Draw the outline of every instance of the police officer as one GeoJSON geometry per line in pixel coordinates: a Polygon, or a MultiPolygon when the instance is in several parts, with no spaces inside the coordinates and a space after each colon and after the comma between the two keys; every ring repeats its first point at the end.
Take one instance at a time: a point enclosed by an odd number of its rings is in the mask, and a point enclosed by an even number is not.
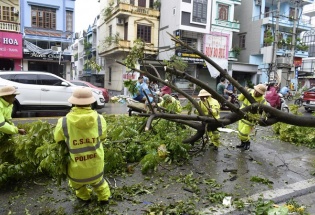
{"type": "Polygon", "coordinates": [[[24,129],[20,129],[13,124],[12,119],[12,115],[13,103],[15,100],[15,96],[19,94],[13,86],[5,86],[0,88],[0,132],[2,132],[8,134],[14,134],[18,133],[23,135],[27,133],[25,131],[24,129]]]}
{"type": "Polygon", "coordinates": [[[88,88],[83,87],[75,89],[72,95],[68,100],[74,106],[66,116],[59,119],[54,132],[54,138],[56,142],[61,142],[61,144],[67,144],[70,156],[67,172],[69,180],[69,185],[74,189],[78,199],[89,202],[91,198],[92,190],[87,188],[87,184],[91,186],[98,197],[98,201],[102,204],[108,204],[108,200],[111,194],[109,186],[103,176],[104,166],[104,152],[101,140],[105,139],[107,132],[107,125],[105,120],[102,115],[91,109],[91,104],[96,101],[92,94],[92,91],[88,88]]]}
{"type": "MultiPolygon", "coordinates": [[[[220,105],[218,101],[212,97],[210,93],[203,89],[199,92],[198,96],[200,97],[200,101],[198,103],[201,108],[206,115],[216,119],[220,118],[220,105]]],[[[217,131],[210,131],[209,130],[208,135],[210,138],[211,142],[214,146],[214,150],[217,151],[220,144],[221,144],[219,139],[220,137],[220,135],[219,131],[215,130],[217,131]]]]}
{"type": "MultiPolygon", "coordinates": [[[[250,139],[249,135],[251,131],[254,127],[255,125],[253,122],[243,119],[239,121],[238,130],[238,136],[241,141],[241,144],[236,146],[238,148],[244,149],[245,150],[249,150],[250,148],[250,139]]],[[[254,85],[254,90],[250,88],[249,92],[254,99],[259,103],[263,104],[267,104],[267,102],[265,99],[264,95],[266,91],[266,86],[263,84],[259,84],[255,86],[254,85]]],[[[241,108],[241,109],[247,106],[251,105],[251,103],[247,100],[243,94],[240,94],[238,98],[240,100],[238,101],[243,101],[241,108]]]]}

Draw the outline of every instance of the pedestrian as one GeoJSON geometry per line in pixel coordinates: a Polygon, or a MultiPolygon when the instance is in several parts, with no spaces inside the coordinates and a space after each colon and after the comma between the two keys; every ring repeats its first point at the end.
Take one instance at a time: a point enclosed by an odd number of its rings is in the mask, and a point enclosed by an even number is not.
{"type": "MultiPolygon", "coordinates": [[[[238,130],[238,136],[241,141],[241,144],[236,146],[238,148],[249,150],[250,148],[250,139],[249,135],[255,125],[254,122],[249,121],[244,119],[243,119],[239,121],[238,130]]],[[[254,86],[254,89],[249,89],[249,92],[251,95],[255,100],[257,102],[261,104],[267,104],[267,102],[265,99],[264,95],[266,91],[266,86],[262,84],[257,84],[259,85],[254,86]]],[[[239,101],[243,101],[241,108],[241,109],[247,106],[251,105],[251,103],[247,100],[243,94],[240,94],[238,98],[239,101]]]]}
{"type": "Polygon", "coordinates": [[[235,93],[236,91],[234,86],[228,81],[227,80],[227,85],[226,90],[232,93],[235,93]]]}
{"type": "MultiPolygon", "coordinates": [[[[168,86],[166,85],[161,88],[160,96],[162,96],[166,94],[167,94],[171,95],[172,91],[172,89],[168,86]]],[[[167,79],[164,81],[168,83],[169,82],[167,79]]]]}
{"type": "Polygon", "coordinates": [[[143,82],[143,77],[141,76],[137,78],[139,79],[138,80],[135,87],[136,88],[135,90],[136,92],[134,93],[132,98],[137,101],[142,102],[144,103],[145,101],[145,97],[144,95],[142,86],[143,82]]]}
{"type": "Polygon", "coordinates": [[[166,109],[170,111],[172,111],[176,113],[181,113],[182,109],[182,107],[179,101],[175,99],[175,98],[168,94],[165,94],[162,98],[162,100],[159,104],[158,102],[158,106],[166,109]]]}
{"type": "Polygon", "coordinates": [[[231,96],[228,94],[234,93],[232,92],[227,90],[226,87],[226,81],[225,77],[221,77],[220,79],[220,83],[218,83],[217,87],[217,91],[219,95],[220,95],[230,102],[231,100],[231,96]]]}
{"type": "MultiPolygon", "coordinates": [[[[218,101],[216,99],[212,98],[212,95],[208,92],[205,90],[203,89],[199,92],[198,96],[200,99],[200,101],[198,103],[201,108],[206,115],[212,118],[219,119],[220,117],[220,105],[218,101]]],[[[208,134],[209,139],[210,137],[211,142],[214,146],[214,150],[217,151],[221,143],[220,142],[219,137],[220,139],[220,135],[219,131],[215,130],[216,131],[209,131],[208,134]]],[[[195,111],[196,115],[197,114],[199,113],[195,111]]]]}
{"type": "Polygon", "coordinates": [[[103,205],[109,203],[108,199],[111,195],[109,186],[103,176],[104,172],[104,151],[101,141],[106,138],[107,132],[107,125],[104,117],[91,108],[91,104],[95,102],[91,89],[83,87],[75,89],[72,95],[68,100],[74,106],[68,114],[58,120],[54,133],[54,139],[61,144],[66,144],[70,155],[70,160],[68,164],[67,171],[69,182],[69,186],[74,189],[77,197],[80,201],[90,202],[91,198],[92,190],[87,187],[87,184],[91,186],[98,197],[98,201],[103,205]]]}
{"type": "Polygon", "coordinates": [[[13,124],[12,120],[12,116],[13,104],[15,100],[16,95],[21,94],[12,86],[4,86],[0,88],[0,132],[7,134],[16,134],[18,133],[25,136],[26,132],[24,129],[20,129],[13,124]]]}

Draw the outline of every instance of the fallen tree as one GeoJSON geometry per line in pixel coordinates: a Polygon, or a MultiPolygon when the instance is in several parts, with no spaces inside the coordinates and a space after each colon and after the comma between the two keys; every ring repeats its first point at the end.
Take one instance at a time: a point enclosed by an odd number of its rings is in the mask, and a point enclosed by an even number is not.
{"type": "Polygon", "coordinates": [[[116,62],[129,68],[132,72],[136,71],[152,80],[168,86],[173,90],[184,96],[193,106],[198,112],[199,116],[183,115],[168,113],[157,111],[149,104],[150,111],[147,113],[140,113],[139,116],[148,117],[146,126],[146,130],[150,130],[153,120],[161,118],[183,124],[197,130],[196,134],[183,141],[186,143],[192,143],[198,140],[204,135],[206,130],[213,131],[220,127],[223,127],[236,122],[241,119],[245,119],[253,121],[262,126],[269,126],[279,122],[281,122],[293,125],[307,127],[315,127],[315,117],[306,116],[299,116],[287,113],[285,113],[270,106],[257,103],[247,90],[231,77],[228,73],[212,60],[202,53],[186,44],[172,35],[169,34],[174,42],[190,50],[204,60],[212,65],[224,77],[244,95],[247,100],[251,102],[251,105],[241,109],[235,106],[217,93],[215,89],[213,89],[204,82],[195,78],[183,71],[179,71],[176,67],[171,67],[165,63],[166,71],[168,73],[180,77],[187,80],[203,89],[204,89],[211,93],[212,97],[216,99],[221,103],[225,102],[230,109],[231,113],[219,119],[215,119],[205,115],[194,98],[172,84],[172,81],[166,82],[159,76],[155,67],[150,64],[146,65],[143,59],[145,43],[138,40],[135,42],[135,46],[127,57],[124,62],[116,61],[116,62]],[[139,60],[144,67],[144,70],[137,69],[134,64],[139,60]],[[153,68],[155,75],[148,72],[147,67],[153,68]]]}

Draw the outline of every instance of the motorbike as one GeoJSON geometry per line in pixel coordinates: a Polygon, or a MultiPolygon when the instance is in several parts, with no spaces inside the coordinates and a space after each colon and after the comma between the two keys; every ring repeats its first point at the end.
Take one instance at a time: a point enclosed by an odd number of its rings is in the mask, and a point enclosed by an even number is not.
{"type": "Polygon", "coordinates": [[[294,101],[294,104],[299,106],[300,108],[302,106],[303,102],[303,92],[299,97],[299,98],[294,101]]]}
{"type": "Polygon", "coordinates": [[[287,101],[291,101],[293,98],[293,96],[291,92],[290,91],[285,95],[284,96],[281,94],[283,97],[283,98],[289,100],[287,101]]]}
{"type": "MultiPolygon", "coordinates": [[[[231,101],[230,102],[235,106],[238,108],[240,108],[240,103],[239,103],[237,95],[233,93],[232,93],[227,94],[231,97],[231,101]]],[[[223,103],[223,104],[220,102],[219,101],[220,105],[220,109],[223,110],[230,110],[230,108],[225,104],[227,103],[223,103]]]]}
{"type": "Polygon", "coordinates": [[[282,94],[280,93],[277,94],[280,96],[280,104],[277,108],[277,109],[287,113],[289,113],[289,109],[288,105],[287,105],[285,100],[282,94]]]}

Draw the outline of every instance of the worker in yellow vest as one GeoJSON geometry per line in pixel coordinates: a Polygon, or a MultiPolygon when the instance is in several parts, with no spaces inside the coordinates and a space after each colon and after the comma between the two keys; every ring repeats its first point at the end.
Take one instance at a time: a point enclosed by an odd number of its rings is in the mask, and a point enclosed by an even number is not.
{"type": "MultiPolygon", "coordinates": [[[[241,149],[248,150],[250,149],[250,138],[249,136],[251,131],[254,127],[255,126],[254,122],[249,121],[244,119],[240,119],[242,120],[239,120],[238,131],[238,136],[241,141],[241,144],[236,146],[236,147],[241,149]]],[[[264,95],[267,89],[265,85],[263,84],[259,84],[255,86],[254,85],[254,89],[250,89],[249,92],[254,99],[259,103],[263,104],[267,104],[267,102],[265,99],[264,95]]],[[[251,103],[247,100],[243,94],[240,94],[238,98],[239,101],[243,101],[241,108],[241,109],[247,106],[251,105],[251,103]]]]}
{"type": "MultiPolygon", "coordinates": [[[[212,96],[209,92],[205,91],[207,90],[201,89],[198,95],[200,97],[200,101],[198,103],[201,108],[206,115],[212,118],[219,119],[220,117],[220,105],[218,101],[216,99],[212,98],[212,96]]],[[[210,137],[211,142],[214,146],[214,150],[217,151],[220,144],[220,135],[219,131],[215,130],[216,131],[209,131],[208,133],[209,139],[210,137]]],[[[196,111],[194,112],[198,114],[196,111]]]]}
{"type": "Polygon", "coordinates": [[[93,191],[87,187],[87,184],[91,186],[98,197],[98,201],[102,204],[109,204],[108,200],[111,194],[109,186],[103,176],[104,168],[104,153],[103,146],[101,142],[107,136],[107,125],[103,116],[91,109],[91,105],[96,101],[92,94],[91,88],[81,88],[75,89],[72,95],[68,100],[74,106],[66,116],[59,119],[54,132],[54,138],[56,142],[61,142],[61,144],[66,144],[70,155],[70,160],[67,171],[70,186],[74,189],[78,199],[89,202],[93,191]]]}
{"type": "Polygon", "coordinates": [[[21,94],[12,86],[4,86],[0,88],[0,131],[1,133],[10,134],[16,134],[18,133],[23,135],[27,133],[24,129],[20,129],[13,124],[12,120],[12,116],[13,104],[15,100],[16,95],[21,94]]]}

